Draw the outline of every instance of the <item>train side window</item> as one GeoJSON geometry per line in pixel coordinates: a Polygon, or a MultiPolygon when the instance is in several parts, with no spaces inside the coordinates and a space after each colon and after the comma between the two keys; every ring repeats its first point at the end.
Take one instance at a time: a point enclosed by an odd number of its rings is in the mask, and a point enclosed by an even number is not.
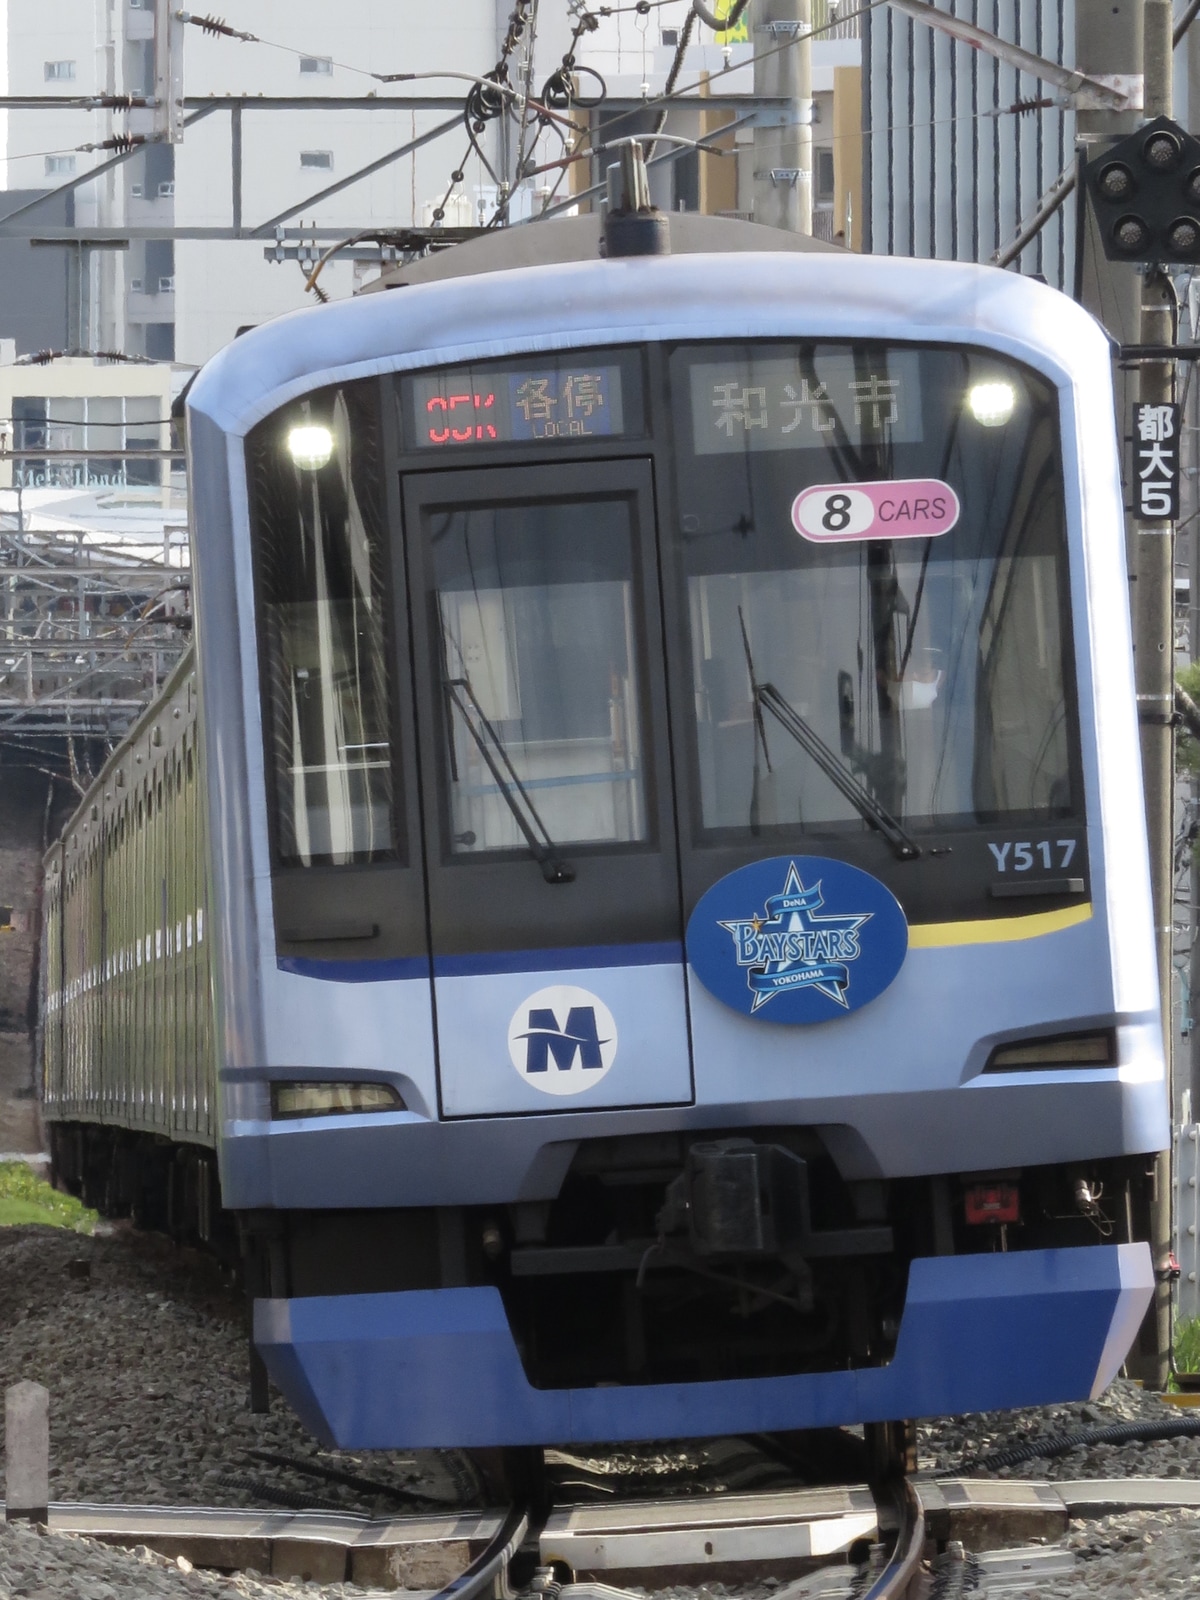
{"type": "Polygon", "coordinates": [[[284,865],[345,864],[386,859],[395,856],[390,697],[388,679],[386,549],[380,488],[382,473],[377,391],[369,384],[317,392],[258,426],[247,443],[253,534],[262,608],[260,622],[268,765],[273,780],[276,852],[284,865]]]}

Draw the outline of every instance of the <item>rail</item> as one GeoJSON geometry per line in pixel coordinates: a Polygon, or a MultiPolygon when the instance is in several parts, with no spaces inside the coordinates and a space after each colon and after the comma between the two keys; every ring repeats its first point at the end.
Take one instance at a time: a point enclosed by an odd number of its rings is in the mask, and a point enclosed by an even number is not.
{"type": "Polygon", "coordinates": [[[898,1527],[891,1557],[883,1570],[865,1594],[862,1600],[907,1600],[911,1596],[916,1600],[924,1577],[923,1557],[926,1539],[925,1514],[921,1500],[911,1481],[904,1479],[896,1487],[898,1527]]]}

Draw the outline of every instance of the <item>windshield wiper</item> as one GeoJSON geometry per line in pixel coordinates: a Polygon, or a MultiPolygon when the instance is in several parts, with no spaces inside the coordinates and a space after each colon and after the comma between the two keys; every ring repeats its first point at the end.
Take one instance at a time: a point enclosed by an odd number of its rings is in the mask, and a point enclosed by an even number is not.
{"type": "Polygon", "coordinates": [[[757,678],[743,615],[740,606],[738,612],[747,667],[750,679],[756,728],[770,770],[761,710],[769,711],[773,717],[809,755],[865,820],[882,834],[899,860],[915,860],[921,856],[920,848],[899,822],[857,777],[845,767],[831,748],[773,684],[760,682],[757,678]]]}
{"type": "Polygon", "coordinates": [[[531,854],[540,866],[544,880],[550,885],[574,881],[576,875],[572,866],[560,858],[558,850],[532,800],[517,774],[503,742],[483,710],[468,678],[446,679],[447,696],[461,715],[467,729],[526,842],[531,854]]]}

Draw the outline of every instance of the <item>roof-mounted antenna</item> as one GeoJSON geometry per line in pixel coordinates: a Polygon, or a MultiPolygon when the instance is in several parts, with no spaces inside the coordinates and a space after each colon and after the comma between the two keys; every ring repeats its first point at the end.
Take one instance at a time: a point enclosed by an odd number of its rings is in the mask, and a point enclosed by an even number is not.
{"type": "Polygon", "coordinates": [[[644,150],[638,137],[619,140],[620,160],[607,168],[607,207],[604,227],[603,252],[608,258],[670,254],[669,218],[652,205],[644,150]]]}

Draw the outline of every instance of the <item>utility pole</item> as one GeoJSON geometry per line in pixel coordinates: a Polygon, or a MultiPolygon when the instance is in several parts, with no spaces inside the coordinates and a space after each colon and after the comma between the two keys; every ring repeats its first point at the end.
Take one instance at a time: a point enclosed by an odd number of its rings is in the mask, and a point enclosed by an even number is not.
{"type": "Polygon", "coordinates": [[[183,100],[183,46],[184,24],[174,0],[154,0],[153,73],[153,89],[154,105],[153,128],[155,137],[173,144],[182,142],[184,125],[183,100]]]}
{"type": "Polygon", "coordinates": [[[812,234],[812,79],[811,0],[751,0],[752,36],[754,54],[753,94],[786,97],[784,108],[758,112],[754,135],[753,215],[756,222],[808,235],[812,234]]]}
{"type": "MultiPolygon", "coordinates": [[[[1200,660],[1200,526],[1200,425],[1200,393],[1196,392],[1199,375],[1193,372],[1190,382],[1191,396],[1180,422],[1189,448],[1182,459],[1189,473],[1185,515],[1190,516],[1190,573],[1189,636],[1191,661],[1200,660]]],[[[1197,1024],[1197,1012],[1200,1007],[1200,855],[1194,846],[1191,871],[1191,915],[1192,943],[1189,976],[1189,1012],[1191,1019],[1189,1047],[1190,1122],[1200,1121],[1200,1028],[1197,1024]]],[[[1189,27],[1182,44],[1187,53],[1189,122],[1195,122],[1200,103],[1200,24],[1189,27]]],[[[1192,779],[1193,814],[1200,814],[1200,778],[1192,779]]],[[[1194,343],[1200,338],[1200,318],[1194,318],[1189,334],[1194,343]]]]}
{"type": "MultiPolygon", "coordinates": [[[[1080,69],[1091,74],[1137,74],[1143,71],[1142,9],[1137,0],[1126,0],[1114,6],[1113,0],[1076,0],[1075,61],[1080,69]]],[[[1082,302],[1120,342],[1130,342],[1138,329],[1140,279],[1135,267],[1107,261],[1092,226],[1083,226],[1082,302]]],[[[1102,109],[1076,112],[1076,135],[1090,156],[1098,153],[1100,141],[1134,131],[1143,119],[1139,112],[1102,109]]],[[[1126,417],[1132,395],[1118,373],[1118,417],[1126,417]]],[[[1087,205],[1082,194],[1076,193],[1075,205],[1087,205]]]]}
{"type": "MultiPolygon", "coordinates": [[[[1134,534],[1135,593],[1133,607],[1136,681],[1169,1106],[1172,1129],[1175,1121],[1172,1063],[1173,882],[1174,810],[1174,523],[1138,520],[1134,534]]],[[[1157,1279],[1153,1316],[1145,1323],[1138,1353],[1142,1378],[1157,1390],[1168,1387],[1171,1341],[1172,1286],[1165,1272],[1172,1248],[1171,1156],[1168,1152],[1157,1159],[1151,1214],[1151,1244],[1157,1279]]],[[[1171,0],[1143,0],[1144,113],[1147,119],[1172,115],[1173,25],[1171,0]]],[[[1171,277],[1161,266],[1150,266],[1142,281],[1140,343],[1167,348],[1175,342],[1176,295],[1171,277]]],[[[1173,402],[1175,363],[1169,358],[1140,365],[1137,397],[1144,403],[1167,406],[1173,402]]]]}

